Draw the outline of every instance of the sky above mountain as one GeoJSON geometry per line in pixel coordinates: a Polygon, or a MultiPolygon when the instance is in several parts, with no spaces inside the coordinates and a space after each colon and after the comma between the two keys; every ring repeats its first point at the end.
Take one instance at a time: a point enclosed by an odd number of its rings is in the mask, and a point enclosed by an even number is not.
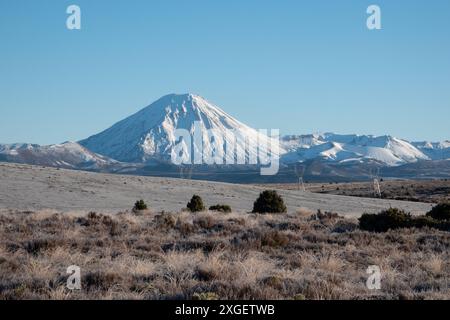
{"type": "Polygon", "coordinates": [[[206,1],[123,1],[37,1],[0,1],[0,143],[25,142],[45,144],[81,140],[136,112],[166,94],[191,92],[201,95],[244,123],[255,128],[279,128],[282,134],[321,132],[359,133],[380,135],[388,134],[411,140],[450,140],[450,41],[450,2],[446,0],[375,1],[382,9],[382,31],[369,31],[366,27],[366,7],[375,2],[355,0],[331,1],[326,0],[306,1],[206,1]],[[72,4],[80,5],[82,12],[82,30],[72,32],[66,28],[66,7],[72,4]]]}

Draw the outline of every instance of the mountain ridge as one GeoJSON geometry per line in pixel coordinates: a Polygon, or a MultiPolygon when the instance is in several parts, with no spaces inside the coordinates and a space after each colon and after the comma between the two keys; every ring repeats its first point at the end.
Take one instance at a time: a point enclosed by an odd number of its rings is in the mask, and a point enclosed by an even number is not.
{"type": "MultiPolygon", "coordinates": [[[[177,129],[182,129],[192,136],[199,133],[203,140],[199,146],[195,141],[190,145],[192,153],[201,150],[212,154],[222,147],[232,145],[233,141],[230,132],[237,132],[256,145],[260,144],[260,150],[252,148],[246,149],[246,141],[236,140],[237,147],[245,151],[246,159],[257,158],[260,153],[271,153],[274,141],[271,137],[244,124],[201,96],[189,94],[170,94],[162,97],[151,104],[99,133],[78,142],[69,142],[46,146],[34,144],[0,144],[0,161],[45,165],[66,168],[88,170],[116,171],[125,168],[131,173],[137,172],[146,166],[163,166],[164,170],[173,165],[171,158],[178,142],[175,134],[177,129]],[[206,134],[209,129],[219,134],[213,138],[206,134]]],[[[340,134],[328,132],[321,134],[287,135],[280,138],[279,159],[283,170],[304,163],[312,163],[313,172],[320,174],[340,172],[344,179],[355,167],[361,176],[367,168],[380,167],[395,168],[386,172],[394,172],[396,167],[428,161],[447,166],[445,162],[440,161],[450,159],[450,144],[448,140],[441,142],[412,142],[389,135],[376,136],[374,135],[340,134]],[[348,168],[342,171],[339,167],[348,168]]],[[[411,165],[407,168],[427,168],[427,174],[432,175],[432,165],[416,166],[411,165]]],[[[233,166],[226,169],[231,175],[234,170],[241,172],[246,166],[233,166]]],[[[191,155],[188,144],[183,142],[182,156],[191,155]]],[[[218,170],[218,166],[204,166],[204,174],[218,170]]]]}
{"type": "Polygon", "coordinates": [[[284,137],[283,142],[289,150],[289,153],[285,155],[283,160],[289,163],[296,162],[301,162],[315,158],[320,158],[331,161],[339,161],[358,160],[362,161],[369,159],[377,160],[389,166],[394,166],[414,162],[421,160],[433,160],[408,141],[388,135],[379,136],[369,135],[345,134],[326,133],[324,134],[290,136],[284,137]]]}
{"type": "Polygon", "coordinates": [[[0,144],[0,160],[8,162],[14,162],[28,164],[40,165],[72,169],[100,170],[120,164],[116,160],[94,153],[75,142],[68,141],[63,143],[44,146],[36,144],[21,143],[7,144],[0,144]]]}

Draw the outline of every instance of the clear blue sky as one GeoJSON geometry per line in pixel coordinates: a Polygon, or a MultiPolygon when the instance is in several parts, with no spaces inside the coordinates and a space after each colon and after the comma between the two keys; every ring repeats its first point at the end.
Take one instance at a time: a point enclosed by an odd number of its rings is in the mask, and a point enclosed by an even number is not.
{"type": "Polygon", "coordinates": [[[219,1],[179,0],[109,0],[0,0],[0,143],[29,142],[44,144],[83,139],[106,128],[168,93],[196,93],[220,106],[227,112],[255,128],[279,128],[283,134],[331,131],[340,133],[387,134],[413,140],[450,140],[450,0],[371,1],[353,0],[332,1],[328,0],[292,1],[236,0],[219,1]],[[82,12],[82,31],[66,30],[66,7],[71,4],[80,5],[82,12]],[[382,31],[369,31],[366,27],[366,9],[371,4],[378,4],[382,10],[382,31]]]}

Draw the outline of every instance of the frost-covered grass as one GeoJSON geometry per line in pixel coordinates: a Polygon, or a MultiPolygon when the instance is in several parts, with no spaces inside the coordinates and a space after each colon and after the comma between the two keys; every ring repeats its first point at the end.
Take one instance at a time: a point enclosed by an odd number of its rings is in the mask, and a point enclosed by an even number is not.
{"type": "Polygon", "coordinates": [[[79,213],[57,213],[52,211],[24,212],[5,210],[0,213],[0,299],[190,299],[197,296],[210,296],[222,299],[450,299],[450,233],[427,229],[411,229],[375,234],[358,230],[356,221],[322,214],[321,219],[311,219],[312,212],[303,210],[285,215],[258,215],[254,214],[205,212],[201,213],[164,213],[145,211],[138,214],[127,212],[110,215],[79,213]],[[66,268],[71,265],[81,266],[82,291],[71,291],[66,288],[66,268]],[[382,289],[373,291],[366,289],[366,270],[369,265],[378,265],[382,271],[382,289]]]}

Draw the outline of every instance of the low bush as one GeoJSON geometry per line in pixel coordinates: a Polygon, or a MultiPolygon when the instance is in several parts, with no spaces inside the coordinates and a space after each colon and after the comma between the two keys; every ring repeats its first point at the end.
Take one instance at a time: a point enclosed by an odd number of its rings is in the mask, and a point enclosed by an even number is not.
{"type": "Polygon", "coordinates": [[[433,207],[431,211],[427,213],[427,216],[437,220],[450,220],[450,203],[448,202],[446,203],[441,203],[433,207]]]}
{"type": "Polygon", "coordinates": [[[212,206],[208,209],[211,211],[215,211],[225,213],[231,213],[232,211],[231,207],[228,205],[223,205],[219,204],[217,205],[212,206]]]}
{"type": "Polygon", "coordinates": [[[422,228],[425,227],[435,228],[439,228],[441,223],[438,221],[428,216],[419,216],[417,217],[413,217],[411,218],[410,227],[422,228]]]}
{"type": "Polygon", "coordinates": [[[359,223],[360,229],[368,231],[377,232],[385,232],[391,229],[395,229],[409,227],[411,222],[411,215],[402,210],[395,208],[390,208],[390,209],[383,211],[378,214],[363,214],[359,219],[359,223]]]}
{"type": "Polygon", "coordinates": [[[412,216],[408,213],[406,213],[402,210],[395,208],[391,208],[378,214],[363,214],[359,219],[359,225],[360,229],[373,232],[384,232],[395,229],[404,228],[433,228],[445,231],[450,231],[450,221],[436,219],[429,215],[423,216],[412,216]]]}
{"type": "Polygon", "coordinates": [[[145,200],[140,200],[136,202],[134,206],[133,211],[140,211],[147,210],[147,204],[143,201],[145,200]]]}
{"type": "Polygon", "coordinates": [[[204,207],[203,201],[201,197],[197,195],[194,195],[191,199],[189,203],[187,204],[187,208],[192,212],[200,212],[205,210],[205,205],[204,207]]]}
{"type": "Polygon", "coordinates": [[[253,213],[286,213],[287,211],[283,198],[274,190],[267,190],[260,193],[259,198],[254,202],[253,213]]]}

